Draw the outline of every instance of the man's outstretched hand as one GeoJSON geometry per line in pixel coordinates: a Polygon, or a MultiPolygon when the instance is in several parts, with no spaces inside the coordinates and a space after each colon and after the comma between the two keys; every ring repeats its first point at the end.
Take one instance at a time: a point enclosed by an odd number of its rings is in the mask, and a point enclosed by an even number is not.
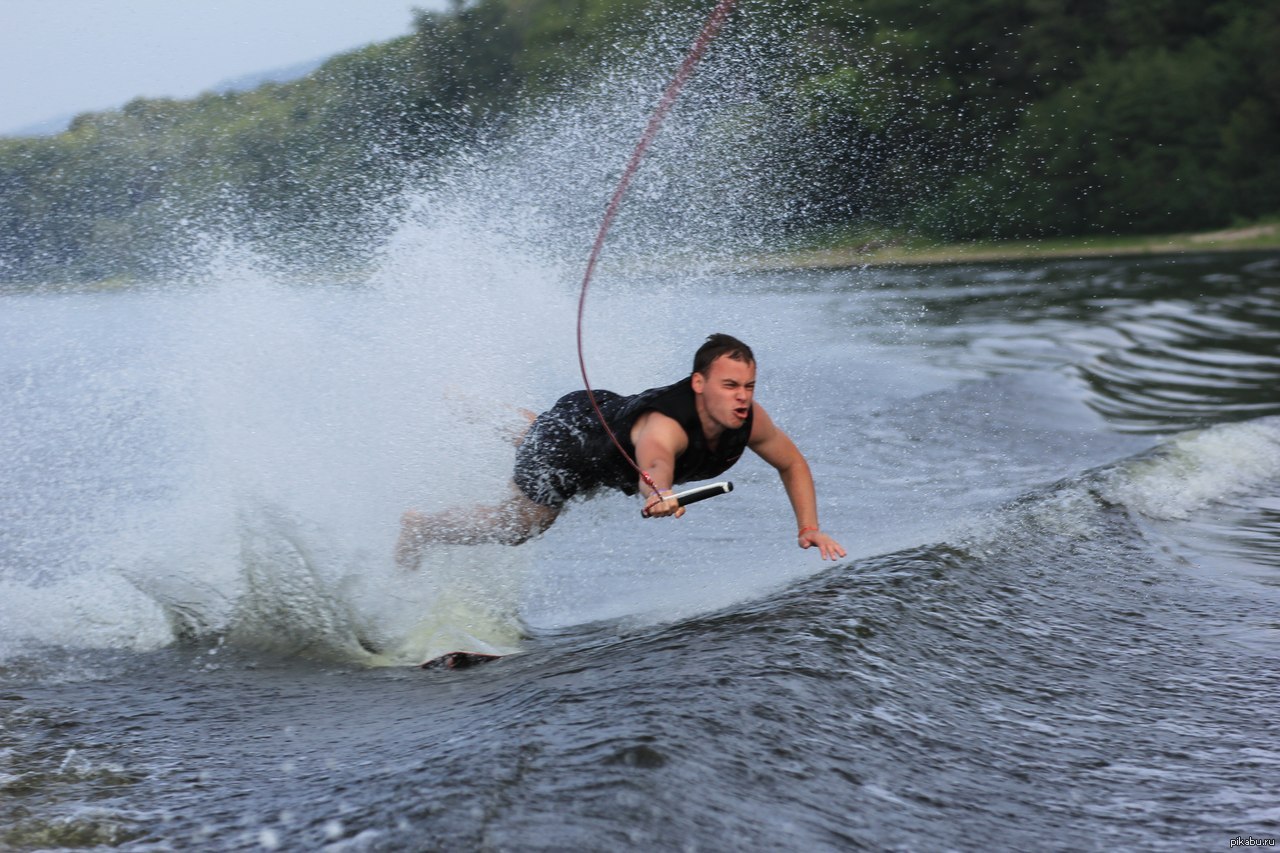
{"type": "Polygon", "coordinates": [[[846,551],[836,540],[819,530],[807,528],[799,536],[798,543],[801,548],[807,549],[811,547],[818,547],[822,559],[835,560],[846,556],[846,551]]]}

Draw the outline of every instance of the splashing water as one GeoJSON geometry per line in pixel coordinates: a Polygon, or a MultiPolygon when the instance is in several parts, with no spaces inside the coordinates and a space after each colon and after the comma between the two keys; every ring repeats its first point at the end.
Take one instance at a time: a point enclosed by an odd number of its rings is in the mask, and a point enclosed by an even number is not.
{"type": "MultiPolygon", "coordinates": [[[[616,67],[587,92],[551,100],[507,135],[458,153],[429,178],[405,187],[402,215],[363,281],[286,280],[236,241],[206,234],[203,255],[180,281],[117,294],[34,297],[15,321],[8,382],[10,410],[24,412],[4,436],[18,462],[4,486],[19,502],[19,517],[5,532],[3,644],[10,649],[41,642],[152,648],[180,638],[232,642],[281,652],[377,662],[401,661],[448,648],[459,632],[506,651],[518,635],[522,578],[538,549],[474,548],[429,555],[419,576],[404,576],[390,562],[399,514],[408,506],[429,510],[499,499],[506,489],[517,406],[540,409],[577,384],[573,323],[576,282],[603,204],[661,84],[640,57],[616,67]],[[148,317],[140,334],[129,317],[148,317]]],[[[721,50],[700,72],[657,139],[616,224],[586,323],[586,345],[600,386],[636,390],[684,370],[685,351],[709,329],[690,297],[728,256],[758,241],[779,212],[752,163],[775,156],[780,140],[767,140],[749,49],[721,50]]]]}

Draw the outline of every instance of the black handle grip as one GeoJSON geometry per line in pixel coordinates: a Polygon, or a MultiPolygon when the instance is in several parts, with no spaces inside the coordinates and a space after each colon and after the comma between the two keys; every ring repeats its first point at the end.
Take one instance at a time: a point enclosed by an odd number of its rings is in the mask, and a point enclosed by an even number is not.
{"type": "MultiPolygon", "coordinates": [[[[686,490],[667,497],[667,500],[675,499],[679,506],[685,506],[733,491],[733,482],[723,481],[686,490]]],[[[644,517],[650,517],[647,509],[641,511],[644,517]]]]}

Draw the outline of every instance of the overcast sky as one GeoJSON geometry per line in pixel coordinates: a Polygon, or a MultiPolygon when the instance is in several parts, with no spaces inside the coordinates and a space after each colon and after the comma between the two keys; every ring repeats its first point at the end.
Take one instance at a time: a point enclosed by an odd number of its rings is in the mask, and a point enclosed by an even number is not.
{"type": "Polygon", "coordinates": [[[137,96],[190,98],[230,78],[295,65],[410,32],[413,8],[444,8],[442,0],[0,0],[0,134],[68,114],[119,106],[137,96]]]}

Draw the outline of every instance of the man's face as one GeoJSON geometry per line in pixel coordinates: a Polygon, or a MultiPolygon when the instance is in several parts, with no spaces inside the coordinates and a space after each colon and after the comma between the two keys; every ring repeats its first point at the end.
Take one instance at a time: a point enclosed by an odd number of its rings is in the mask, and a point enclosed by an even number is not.
{"type": "Polygon", "coordinates": [[[705,376],[695,372],[692,377],[693,390],[702,403],[700,412],[715,425],[723,429],[738,429],[744,425],[751,409],[756,379],[756,364],[736,360],[726,356],[720,356],[712,362],[705,376]]]}

